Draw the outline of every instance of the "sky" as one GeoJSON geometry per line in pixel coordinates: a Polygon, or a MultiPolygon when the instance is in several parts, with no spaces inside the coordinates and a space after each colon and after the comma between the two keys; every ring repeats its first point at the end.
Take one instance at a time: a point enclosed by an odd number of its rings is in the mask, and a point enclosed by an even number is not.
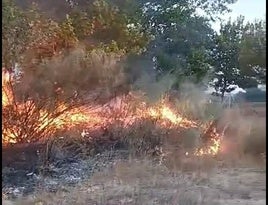
{"type": "MultiPolygon", "coordinates": [[[[266,0],[239,0],[234,4],[230,5],[229,8],[233,11],[222,16],[222,18],[226,21],[231,17],[232,21],[233,20],[237,19],[235,18],[241,15],[245,17],[245,21],[253,21],[256,19],[265,19],[266,11],[266,0]]],[[[219,31],[220,25],[220,23],[219,22],[211,24],[216,31],[219,31]]]]}

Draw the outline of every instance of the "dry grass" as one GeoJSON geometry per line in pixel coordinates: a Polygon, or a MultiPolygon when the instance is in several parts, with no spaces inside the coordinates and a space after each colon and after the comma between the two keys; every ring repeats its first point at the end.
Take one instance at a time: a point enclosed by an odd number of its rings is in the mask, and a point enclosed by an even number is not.
{"type": "MultiPolygon", "coordinates": [[[[156,121],[152,119],[142,119],[126,128],[120,120],[120,116],[110,124],[90,142],[81,136],[79,132],[65,133],[71,137],[62,140],[52,141],[50,155],[54,157],[56,152],[76,152],[86,156],[95,153],[111,148],[128,150],[132,157],[131,161],[117,161],[113,168],[106,169],[94,174],[91,178],[74,187],[67,187],[55,193],[50,193],[40,190],[25,198],[20,198],[12,202],[3,201],[3,204],[37,204],[41,205],[50,204],[86,204],[109,205],[127,204],[131,205],[158,204],[202,205],[221,204],[265,204],[265,184],[263,179],[265,175],[237,167],[256,167],[256,160],[262,152],[266,152],[266,127],[264,118],[257,116],[245,117],[238,111],[231,110],[224,113],[219,123],[219,127],[225,126],[228,121],[229,125],[223,143],[223,153],[217,157],[207,156],[198,157],[185,156],[185,152],[193,149],[200,145],[200,129],[165,128],[157,125],[156,121]],[[158,164],[151,160],[153,155],[158,155],[158,164]],[[221,170],[220,166],[229,167],[225,170],[221,170]],[[248,180],[254,178],[256,182],[248,180]],[[239,182],[234,176],[239,177],[239,182]]],[[[263,170],[263,161],[259,162],[261,165],[263,170]]]]}
{"type": "Polygon", "coordinates": [[[100,153],[106,150],[116,150],[118,149],[127,151],[131,157],[155,157],[160,158],[164,155],[170,154],[173,155],[178,154],[178,156],[183,155],[187,152],[194,151],[201,143],[200,135],[201,137],[202,130],[198,128],[183,128],[178,126],[172,127],[165,127],[161,126],[153,119],[143,118],[126,127],[121,121],[115,121],[112,123],[100,128],[91,133],[89,133],[87,137],[81,137],[81,131],[77,128],[74,130],[65,132],[62,138],[57,137],[50,140],[47,145],[48,149],[47,150],[45,159],[52,162],[59,155],[63,157],[68,155],[69,152],[73,157],[84,158],[100,153]]]}
{"type": "Polygon", "coordinates": [[[81,185],[74,188],[66,188],[66,191],[60,191],[56,193],[49,193],[43,192],[35,194],[35,197],[21,199],[14,204],[96,204],[165,204],[199,204],[203,199],[202,192],[193,190],[188,191],[188,186],[196,180],[198,181],[206,180],[206,176],[200,173],[198,176],[197,172],[189,174],[182,174],[179,172],[170,172],[166,167],[154,165],[149,161],[146,160],[142,161],[118,162],[113,169],[97,173],[90,179],[81,185]]]}
{"type": "Polygon", "coordinates": [[[246,156],[248,155],[257,157],[266,152],[266,118],[261,115],[260,116],[255,113],[248,114],[248,110],[240,109],[234,110],[228,110],[223,114],[221,119],[219,123],[219,127],[223,127],[226,126],[227,128],[225,131],[225,138],[223,144],[223,149],[230,154],[235,154],[240,155],[240,157],[246,156]]]}
{"type": "Polygon", "coordinates": [[[218,168],[215,160],[202,158],[201,160],[188,159],[180,163],[185,165],[190,162],[195,166],[183,171],[180,167],[172,171],[164,165],[157,165],[148,160],[132,160],[125,162],[117,162],[113,168],[104,170],[93,175],[90,179],[75,187],[68,187],[55,193],[49,193],[41,190],[30,196],[18,199],[12,202],[3,201],[3,204],[34,205],[38,204],[47,205],[62,204],[60,205],[83,204],[114,205],[123,204],[134,205],[165,204],[170,205],[174,204],[189,205],[232,204],[236,205],[245,204],[265,204],[265,191],[259,191],[266,187],[263,180],[264,172],[257,173],[249,169],[229,169],[222,170],[218,168]],[[258,191],[259,194],[254,193],[258,191]]]}
{"type": "MultiPolygon", "coordinates": [[[[96,154],[108,149],[122,149],[127,150],[132,157],[142,157],[167,155],[177,158],[176,162],[171,164],[176,164],[179,160],[181,155],[183,155],[187,152],[191,152],[202,144],[202,128],[183,128],[178,126],[172,127],[168,127],[159,126],[157,119],[143,118],[135,121],[135,123],[127,126],[124,123],[124,115],[128,116],[128,110],[123,109],[124,113],[112,113],[112,117],[116,116],[116,120],[111,118],[111,122],[93,133],[91,133],[85,138],[81,136],[81,129],[75,128],[73,130],[62,133],[65,137],[61,139],[50,140],[52,149],[47,154],[51,156],[57,156],[58,152],[77,154],[81,158],[96,154]]],[[[220,132],[223,128],[225,135],[222,145],[222,152],[230,159],[248,158],[248,156],[259,157],[261,154],[266,153],[266,127],[264,118],[256,116],[244,116],[239,109],[234,110],[226,110],[222,115],[218,123],[218,128],[220,132]]]]}

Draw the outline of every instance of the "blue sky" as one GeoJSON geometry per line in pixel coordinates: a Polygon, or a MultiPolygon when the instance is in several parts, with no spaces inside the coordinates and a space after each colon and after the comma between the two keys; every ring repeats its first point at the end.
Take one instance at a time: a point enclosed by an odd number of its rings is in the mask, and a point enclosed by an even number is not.
{"type": "MultiPolygon", "coordinates": [[[[222,16],[225,21],[226,19],[226,21],[231,17],[232,20],[235,20],[238,16],[242,15],[244,16],[246,21],[253,21],[256,19],[265,19],[266,11],[266,0],[239,0],[234,4],[230,5],[229,8],[233,11],[222,16]]],[[[213,26],[215,30],[219,30],[220,25],[219,21],[218,23],[214,23],[213,26]]]]}

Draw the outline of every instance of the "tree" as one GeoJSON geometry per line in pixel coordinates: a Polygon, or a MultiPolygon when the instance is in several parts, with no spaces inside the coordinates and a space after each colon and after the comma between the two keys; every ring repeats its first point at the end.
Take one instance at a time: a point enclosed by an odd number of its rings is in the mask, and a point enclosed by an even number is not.
{"type": "Polygon", "coordinates": [[[215,88],[216,92],[220,92],[222,99],[226,91],[227,92],[232,91],[235,87],[231,85],[235,84],[242,88],[257,87],[257,84],[266,82],[266,30],[264,21],[256,21],[253,23],[244,24],[244,19],[242,16],[232,23],[230,19],[226,24],[221,24],[220,34],[215,35],[214,40],[215,48],[212,53],[214,70],[214,80],[212,84],[215,88]]]}
{"type": "Polygon", "coordinates": [[[89,1],[83,0],[74,0],[58,4],[55,6],[62,6],[62,10],[60,17],[48,18],[49,10],[53,5],[53,1],[39,2],[42,9],[28,9],[26,0],[17,3],[23,7],[27,22],[30,27],[28,37],[27,46],[23,54],[25,65],[29,66],[33,59],[39,64],[56,56],[61,56],[80,45],[85,47],[89,54],[98,48],[108,53],[120,54],[124,60],[127,56],[134,56],[143,53],[142,58],[152,62],[153,66],[161,76],[170,73],[177,77],[177,84],[186,79],[194,80],[196,82],[200,81],[207,73],[210,69],[211,59],[210,55],[213,43],[212,38],[214,33],[209,24],[211,17],[228,10],[227,5],[236,1],[234,0],[222,0],[218,1],[202,0],[195,1],[189,0],[172,0],[168,1],[160,0],[152,0],[148,1],[140,0],[136,1],[132,0],[93,0],[89,1]],[[198,9],[202,9],[207,13],[209,17],[202,17],[196,13],[198,9]],[[66,19],[61,16],[65,11],[66,19]]]}
{"type": "Polygon", "coordinates": [[[149,40],[149,36],[147,32],[143,32],[141,25],[135,19],[130,17],[116,6],[104,0],[97,0],[87,6],[85,10],[75,11],[72,16],[73,16],[75,22],[82,22],[85,24],[83,25],[75,23],[75,30],[80,38],[83,40],[87,39],[89,43],[103,46],[110,51],[114,49],[122,51],[126,53],[132,53],[130,52],[138,53],[143,52],[149,40]]]}
{"type": "Polygon", "coordinates": [[[245,25],[241,43],[240,48],[239,62],[241,69],[241,73],[246,79],[242,80],[247,84],[251,85],[245,81],[249,81],[256,85],[258,83],[266,83],[266,21],[261,20],[257,20],[251,23],[249,22],[245,25]]]}
{"type": "Polygon", "coordinates": [[[65,50],[75,47],[77,44],[77,39],[73,31],[71,19],[67,18],[63,20],[63,22],[58,23],[51,19],[45,17],[38,8],[38,5],[34,4],[31,7],[24,10],[19,9],[12,1],[3,1],[3,16],[2,23],[3,21],[2,49],[3,53],[2,58],[3,66],[11,70],[15,68],[15,64],[19,64],[21,68],[26,69],[40,63],[44,60],[60,54],[65,50]]]}
{"type": "Polygon", "coordinates": [[[211,60],[209,54],[205,48],[203,47],[197,49],[193,49],[188,59],[188,68],[187,70],[191,72],[187,74],[189,75],[187,76],[193,76],[192,82],[196,82],[197,83],[201,81],[208,73],[211,69],[211,60]]]}
{"type": "Polygon", "coordinates": [[[23,70],[23,72],[26,72],[25,75],[29,74],[33,74],[33,72],[39,72],[36,68],[41,64],[57,56],[62,56],[70,50],[75,48],[78,44],[78,40],[73,30],[72,20],[67,15],[65,19],[61,22],[57,22],[47,17],[39,10],[38,5],[34,4],[29,8],[23,11],[26,18],[27,22],[29,26],[29,30],[27,36],[27,43],[21,56],[23,56],[23,60],[20,64],[20,66],[23,70]]]}
{"type": "Polygon", "coordinates": [[[24,52],[27,45],[28,39],[29,25],[23,12],[17,7],[15,5],[12,0],[3,0],[2,3],[2,59],[2,66],[9,70],[14,69],[16,63],[22,61],[22,53],[24,52]]]}
{"type": "Polygon", "coordinates": [[[185,0],[179,1],[173,0],[169,1],[159,0],[152,0],[148,1],[140,0],[138,2],[142,10],[143,22],[144,27],[150,31],[154,38],[155,39],[149,43],[146,54],[150,59],[154,59],[155,67],[160,75],[164,75],[167,73],[172,73],[177,79],[177,84],[178,84],[185,79],[193,79],[196,83],[203,78],[210,69],[210,53],[212,46],[212,37],[214,32],[209,24],[209,20],[218,13],[228,11],[227,5],[236,2],[234,1],[197,1],[185,0]],[[197,9],[201,9],[207,13],[208,17],[201,16],[197,15],[197,9]],[[202,65],[199,70],[196,65],[200,63],[202,65]]]}
{"type": "MultiPolygon", "coordinates": [[[[15,4],[8,1],[4,1],[4,28],[6,32],[2,37],[4,41],[3,49],[5,54],[2,58],[6,65],[18,63],[23,73],[19,82],[15,87],[16,93],[20,93],[20,98],[22,102],[29,98],[34,99],[61,99],[65,103],[67,98],[73,99],[74,93],[81,91],[80,93],[100,88],[108,90],[115,89],[125,83],[124,78],[124,71],[120,63],[128,54],[138,54],[143,52],[149,40],[148,34],[143,31],[141,26],[135,18],[130,17],[116,6],[103,0],[97,0],[90,3],[83,9],[73,6],[70,13],[66,14],[65,18],[50,18],[47,14],[41,10],[37,4],[27,5],[20,10],[15,4]],[[15,28],[18,34],[13,35],[15,28]],[[21,18],[26,27],[21,23],[21,18]]],[[[46,5],[42,4],[42,9],[46,5]]],[[[25,2],[19,2],[23,5],[25,2]]]]}
{"type": "Polygon", "coordinates": [[[226,24],[221,24],[220,33],[215,35],[214,38],[215,47],[212,54],[213,59],[214,73],[214,80],[212,83],[216,91],[220,93],[222,100],[226,92],[230,92],[233,88],[232,85],[236,84],[241,83],[240,78],[241,76],[239,64],[239,58],[240,44],[243,31],[243,24],[244,18],[240,16],[235,22],[231,22],[231,18],[226,24]]]}

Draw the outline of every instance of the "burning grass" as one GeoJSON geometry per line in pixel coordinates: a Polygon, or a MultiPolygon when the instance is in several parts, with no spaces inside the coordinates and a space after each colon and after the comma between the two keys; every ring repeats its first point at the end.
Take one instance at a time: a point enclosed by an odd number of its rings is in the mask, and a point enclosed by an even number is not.
{"type": "MultiPolygon", "coordinates": [[[[145,153],[159,153],[164,147],[175,146],[181,150],[181,154],[199,156],[208,155],[215,156],[221,151],[225,129],[218,129],[211,118],[206,121],[194,118],[187,118],[182,107],[163,98],[160,102],[153,104],[149,104],[132,94],[125,95],[124,97],[118,97],[103,105],[97,106],[92,103],[85,105],[64,103],[59,101],[53,101],[41,99],[37,100],[26,99],[25,101],[18,101],[13,88],[14,81],[8,73],[2,72],[2,86],[3,106],[2,143],[7,146],[10,144],[31,143],[43,141],[50,143],[61,148],[67,149],[76,153],[83,150],[83,153],[97,153],[106,148],[124,148],[129,150],[133,154],[141,155],[145,153]],[[196,130],[198,134],[194,138],[194,145],[190,149],[185,147],[185,141],[189,141],[191,137],[186,137],[185,130],[196,130]]],[[[183,100],[180,104],[185,104],[183,100]]]]}
{"type": "Polygon", "coordinates": [[[2,128],[2,143],[5,145],[17,143],[29,143],[43,140],[54,134],[59,130],[70,129],[73,127],[90,122],[91,124],[100,123],[100,119],[94,115],[94,113],[90,111],[90,107],[80,106],[76,105],[76,106],[66,104],[52,101],[52,99],[46,99],[34,100],[28,99],[23,102],[19,102],[15,96],[13,82],[9,73],[2,73],[3,80],[2,83],[2,103],[3,109],[2,115],[3,119],[2,128]]]}
{"type": "MultiPolygon", "coordinates": [[[[46,146],[41,155],[43,164],[38,168],[40,176],[48,176],[53,171],[50,166],[68,159],[76,161],[87,160],[107,151],[124,151],[126,158],[141,159],[152,159],[157,166],[150,166],[148,171],[143,169],[148,169],[141,164],[132,167],[133,161],[129,164],[122,164],[115,167],[116,171],[115,175],[110,178],[113,182],[120,179],[120,186],[108,186],[102,191],[92,192],[84,188],[70,189],[78,194],[78,199],[59,191],[52,201],[56,203],[64,201],[71,204],[80,200],[81,204],[94,202],[119,204],[119,200],[131,200],[130,204],[139,204],[148,197],[148,190],[143,188],[158,189],[165,185],[174,191],[174,186],[170,182],[179,179],[169,176],[167,185],[162,184],[168,173],[178,171],[183,172],[213,169],[217,163],[218,158],[224,149],[230,153],[231,144],[237,139],[237,146],[233,148],[234,152],[240,149],[250,153],[259,153],[266,149],[263,143],[265,136],[264,132],[257,127],[248,133],[241,133],[242,128],[248,128],[248,124],[244,123],[245,127],[238,126],[238,116],[225,116],[223,122],[213,121],[210,117],[206,121],[188,117],[182,108],[164,99],[154,104],[147,104],[134,94],[130,94],[115,98],[106,104],[100,106],[71,104],[54,101],[34,100],[18,101],[13,91],[12,81],[10,77],[4,76],[2,92],[3,98],[3,110],[2,141],[5,146],[12,144],[30,144],[44,141],[46,146]],[[122,182],[134,172],[135,176],[134,184],[122,182]],[[118,189],[126,190],[125,195],[118,195],[118,189]],[[142,191],[132,190],[128,191],[129,186],[133,186],[142,191]],[[152,176],[155,181],[145,181],[152,176]],[[164,177],[160,169],[166,169],[164,177]],[[153,175],[159,171],[161,175],[153,175]],[[228,141],[226,136],[231,136],[228,141]],[[148,187],[148,183],[154,184],[148,187]],[[106,189],[112,189],[111,193],[106,189]],[[231,122],[225,124],[226,120],[231,122]]],[[[190,203],[197,204],[195,195],[184,195],[184,189],[178,189],[179,194],[170,194],[168,198],[149,196],[150,200],[162,200],[160,204],[170,204],[170,202],[190,203]]],[[[39,195],[34,200],[26,201],[26,205],[34,201],[38,203],[48,197],[51,193],[43,193],[46,195],[39,195]]],[[[96,180],[100,183],[106,178],[102,176],[96,180]]],[[[167,192],[156,192],[165,196],[167,192]]]]}
{"type": "MultiPolygon", "coordinates": [[[[2,73],[3,77],[2,86],[3,106],[2,142],[3,144],[18,143],[25,143],[34,142],[49,138],[63,130],[70,130],[75,127],[79,126],[84,128],[81,134],[83,138],[91,139],[88,133],[95,129],[102,128],[112,133],[116,139],[123,139],[127,136],[129,142],[137,145],[137,147],[142,146],[137,144],[139,139],[143,138],[140,143],[153,142],[163,134],[155,130],[163,129],[166,133],[172,129],[179,129],[196,128],[201,124],[195,121],[187,119],[180,114],[171,109],[167,102],[163,101],[153,106],[148,106],[145,102],[138,105],[130,102],[134,100],[129,95],[126,98],[116,99],[118,101],[111,102],[98,109],[93,110],[91,106],[79,106],[73,107],[63,104],[53,103],[57,105],[50,107],[49,103],[45,103],[43,99],[39,101],[30,100],[20,103],[15,98],[12,84],[14,83],[8,73],[2,73]],[[119,132],[125,132],[115,134],[116,130],[122,130],[119,132]],[[139,130],[138,134],[132,131],[135,130],[139,130]],[[154,132],[160,136],[155,136],[154,132]],[[136,142],[132,141],[135,137],[136,142]]],[[[214,154],[218,152],[213,148],[214,151],[207,153],[214,154]]],[[[106,136],[110,133],[104,133],[106,136]]]]}
{"type": "Polygon", "coordinates": [[[53,108],[55,109],[46,108],[43,103],[37,103],[33,101],[27,101],[26,103],[20,104],[7,105],[3,107],[3,111],[2,115],[3,119],[2,130],[2,143],[6,145],[10,143],[27,143],[41,141],[45,139],[49,136],[52,136],[56,131],[64,129],[69,129],[78,125],[84,124],[87,122],[95,123],[99,123],[101,121],[96,117],[94,117],[93,113],[88,114],[89,112],[85,108],[81,107],[76,108],[72,108],[61,105],[53,108]]]}

